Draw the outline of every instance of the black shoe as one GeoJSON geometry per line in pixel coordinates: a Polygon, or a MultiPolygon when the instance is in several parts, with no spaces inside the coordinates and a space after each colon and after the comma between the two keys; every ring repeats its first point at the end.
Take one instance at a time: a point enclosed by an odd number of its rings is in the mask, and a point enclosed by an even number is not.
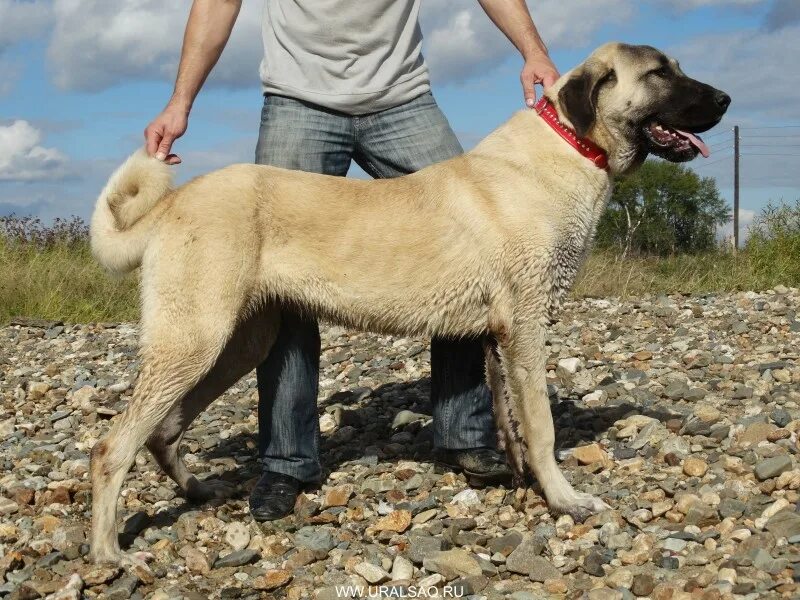
{"type": "Polygon", "coordinates": [[[475,449],[453,450],[439,449],[436,454],[435,463],[438,471],[448,470],[464,473],[470,485],[474,487],[478,487],[495,484],[510,484],[512,479],[512,473],[506,462],[504,455],[492,449],[486,448],[477,448],[475,449]]]}
{"type": "Polygon", "coordinates": [[[293,512],[295,502],[304,484],[299,480],[293,477],[279,473],[269,471],[264,473],[252,491],[249,500],[250,512],[254,519],[259,522],[276,520],[285,517],[293,512]]]}

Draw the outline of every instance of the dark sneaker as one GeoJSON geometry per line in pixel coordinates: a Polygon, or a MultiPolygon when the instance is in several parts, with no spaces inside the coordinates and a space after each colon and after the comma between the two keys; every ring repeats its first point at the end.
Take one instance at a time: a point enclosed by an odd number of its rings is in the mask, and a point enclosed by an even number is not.
{"type": "Polygon", "coordinates": [[[438,471],[450,470],[457,473],[463,472],[471,486],[476,487],[497,484],[510,484],[512,479],[512,473],[506,462],[505,455],[488,448],[479,448],[475,449],[453,450],[438,449],[436,453],[435,463],[438,471]]]}
{"type": "Polygon", "coordinates": [[[251,493],[249,501],[251,514],[256,521],[270,521],[282,518],[292,513],[297,498],[304,485],[301,481],[293,477],[279,473],[269,471],[264,473],[251,493]]]}

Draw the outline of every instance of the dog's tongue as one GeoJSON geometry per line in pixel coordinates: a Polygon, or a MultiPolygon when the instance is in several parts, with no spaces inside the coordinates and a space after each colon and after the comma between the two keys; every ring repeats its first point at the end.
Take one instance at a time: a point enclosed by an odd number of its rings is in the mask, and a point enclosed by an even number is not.
{"type": "Polygon", "coordinates": [[[675,131],[689,140],[700,152],[704,158],[708,158],[710,155],[710,150],[703,140],[697,136],[689,132],[683,131],[675,128],[675,131]]]}

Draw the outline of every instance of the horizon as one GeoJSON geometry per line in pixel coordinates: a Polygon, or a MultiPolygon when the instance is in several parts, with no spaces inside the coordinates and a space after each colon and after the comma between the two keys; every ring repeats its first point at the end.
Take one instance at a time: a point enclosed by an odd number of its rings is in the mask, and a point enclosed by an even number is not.
{"type": "MultiPolygon", "coordinates": [[[[75,215],[87,219],[105,180],[117,165],[142,143],[142,131],[165,105],[171,92],[189,0],[181,0],[163,9],[156,0],[104,3],[97,0],[0,0],[0,214],[34,215],[44,221],[75,215]]],[[[788,0],[576,0],[566,5],[553,0],[529,3],[534,19],[562,74],[584,59],[597,45],[613,40],[654,45],[678,59],[688,74],[729,92],[734,102],[722,123],[703,136],[712,150],[711,158],[687,164],[701,176],[713,178],[728,204],[733,206],[733,125],[740,125],[742,146],[740,224],[744,238],[751,219],[770,201],[794,201],[800,194],[800,69],[790,73],[783,66],[787,57],[800,51],[800,3],[788,0]]],[[[524,105],[519,82],[520,56],[477,5],[449,0],[422,0],[423,52],[430,66],[433,93],[467,150],[524,105]]],[[[259,1],[245,1],[229,45],[194,106],[188,131],[174,146],[185,162],[177,171],[180,181],[234,162],[252,162],[262,102],[257,66],[261,56],[259,1]]],[[[364,176],[358,168],[351,168],[351,175],[364,176]]]]}

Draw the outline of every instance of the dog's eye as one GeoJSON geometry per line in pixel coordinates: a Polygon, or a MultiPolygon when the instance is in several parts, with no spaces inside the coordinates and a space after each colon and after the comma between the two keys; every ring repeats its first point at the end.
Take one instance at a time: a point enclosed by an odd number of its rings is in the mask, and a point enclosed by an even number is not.
{"type": "Polygon", "coordinates": [[[657,77],[664,78],[669,75],[669,69],[663,65],[662,67],[649,71],[647,75],[653,75],[657,77]]]}

